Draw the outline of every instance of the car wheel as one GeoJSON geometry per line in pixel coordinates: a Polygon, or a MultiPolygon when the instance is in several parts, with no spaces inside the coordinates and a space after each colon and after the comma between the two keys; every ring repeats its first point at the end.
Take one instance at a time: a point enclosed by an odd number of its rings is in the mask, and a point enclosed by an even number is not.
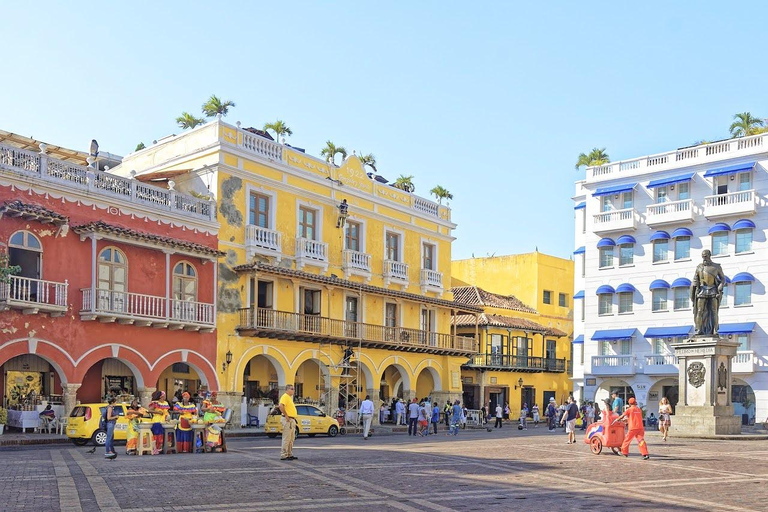
{"type": "Polygon", "coordinates": [[[74,445],[79,446],[84,446],[90,440],[86,439],[74,438],[75,439],[71,439],[74,445]]]}
{"type": "Polygon", "coordinates": [[[106,440],[107,436],[106,431],[102,430],[96,430],[93,435],[91,439],[94,445],[99,446],[103,446],[106,444],[106,440]]]}
{"type": "Polygon", "coordinates": [[[272,438],[276,438],[277,436],[277,434],[267,434],[267,437],[272,438]]]}
{"type": "Polygon", "coordinates": [[[329,427],[328,434],[330,437],[334,437],[339,433],[339,429],[337,426],[333,425],[332,425],[329,427]]]}

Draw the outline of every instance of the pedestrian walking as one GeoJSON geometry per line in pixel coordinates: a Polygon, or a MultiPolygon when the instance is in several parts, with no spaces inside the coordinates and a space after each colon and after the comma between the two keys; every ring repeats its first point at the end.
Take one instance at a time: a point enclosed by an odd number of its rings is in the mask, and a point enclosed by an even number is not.
{"type": "Polygon", "coordinates": [[[108,405],[105,411],[104,415],[106,430],[105,458],[109,459],[113,459],[117,457],[117,455],[114,449],[114,433],[116,422],[119,416],[114,405],[116,401],[116,397],[111,395],[108,399],[108,405]]]}
{"type": "Polygon", "coordinates": [[[595,407],[593,403],[588,401],[586,411],[586,419],[587,427],[589,427],[595,420],[595,407]]]}
{"type": "Polygon", "coordinates": [[[422,401],[424,402],[425,416],[427,420],[427,427],[425,435],[430,435],[430,426],[432,415],[433,408],[429,397],[427,397],[422,401]]]}
{"type": "Polygon", "coordinates": [[[495,410],[495,423],[494,428],[502,428],[503,410],[500,404],[497,404],[495,410]]]}
{"type": "Polygon", "coordinates": [[[456,399],[451,409],[451,420],[450,431],[447,435],[451,435],[456,436],[458,433],[460,424],[462,420],[463,410],[458,399],[456,399]]]}
{"type": "Polygon", "coordinates": [[[540,413],[539,408],[537,404],[532,405],[532,413],[534,425],[534,429],[535,428],[537,427],[540,420],[540,413]]]}
{"type": "Polygon", "coordinates": [[[429,435],[429,424],[431,416],[431,409],[426,407],[425,402],[422,402],[419,407],[419,419],[418,423],[419,427],[418,434],[423,437],[429,435]]]}
{"type": "Polygon", "coordinates": [[[373,416],[374,412],[374,405],[371,400],[369,395],[366,395],[365,400],[361,403],[360,408],[360,412],[363,425],[363,439],[367,440],[369,434],[373,416]]]}
{"type": "Polygon", "coordinates": [[[621,452],[623,456],[628,457],[630,444],[633,439],[637,439],[639,449],[645,461],[650,458],[644,436],[644,430],[642,413],[641,409],[637,406],[635,397],[631,397],[628,401],[629,406],[626,411],[613,421],[612,425],[624,420],[628,425],[628,430],[621,447],[621,452]]]}
{"type": "Polygon", "coordinates": [[[565,424],[565,430],[568,435],[568,439],[567,444],[575,444],[575,433],[576,421],[579,414],[579,409],[572,396],[569,396],[565,410],[561,418],[561,424],[565,424]]]}
{"type": "Polygon", "coordinates": [[[417,435],[418,429],[419,405],[416,398],[414,398],[408,407],[408,432],[409,436],[413,436],[417,435]]]}
{"type": "Polygon", "coordinates": [[[437,435],[438,433],[438,425],[440,421],[440,408],[437,403],[435,403],[432,410],[432,423],[434,434],[437,435]]]}
{"type": "Polygon", "coordinates": [[[481,417],[482,415],[481,421],[483,426],[487,425],[488,419],[488,410],[484,404],[481,408],[481,417]]]}
{"type": "Polygon", "coordinates": [[[521,430],[527,430],[527,421],[528,411],[527,404],[523,404],[523,406],[520,411],[519,423],[521,430]]]}
{"type": "Polygon", "coordinates": [[[450,421],[452,413],[452,405],[450,401],[451,400],[447,400],[445,405],[443,409],[444,414],[444,418],[446,426],[450,428],[450,421]]]}
{"type": "Polygon", "coordinates": [[[297,423],[297,410],[293,398],[295,392],[294,385],[286,385],[284,394],[280,397],[278,405],[282,416],[281,422],[282,424],[282,440],[280,460],[288,461],[297,459],[292,452],[293,446],[295,439],[297,423]]]}
{"type": "Polygon", "coordinates": [[[672,408],[667,397],[663,397],[660,402],[659,409],[659,419],[658,423],[659,429],[663,436],[663,441],[667,441],[668,438],[669,428],[671,425],[671,420],[672,408]]]}
{"type": "Polygon", "coordinates": [[[504,410],[503,420],[509,420],[510,418],[510,412],[509,404],[507,403],[505,403],[504,410]]]}
{"type": "Polygon", "coordinates": [[[548,421],[548,429],[550,433],[554,432],[556,427],[557,407],[554,397],[550,397],[546,412],[546,416],[548,421]]]}

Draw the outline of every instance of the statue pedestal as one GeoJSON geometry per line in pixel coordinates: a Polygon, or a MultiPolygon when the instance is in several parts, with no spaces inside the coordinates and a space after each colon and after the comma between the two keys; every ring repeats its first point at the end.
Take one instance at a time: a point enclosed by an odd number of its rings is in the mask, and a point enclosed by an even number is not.
{"type": "Polygon", "coordinates": [[[734,409],[731,400],[731,364],[739,343],[718,336],[704,335],[691,338],[673,346],[679,363],[679,402],[675,409],[671,429],[672,433],[696,436],[731,435],[741,433],[741,418],[734,416],[734,409]]]}

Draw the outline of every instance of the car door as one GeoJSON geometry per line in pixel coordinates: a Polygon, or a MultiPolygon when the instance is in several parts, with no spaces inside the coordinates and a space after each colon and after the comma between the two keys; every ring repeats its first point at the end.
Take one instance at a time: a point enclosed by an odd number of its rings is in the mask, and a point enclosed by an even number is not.
{"type": "Polygon", "coordinates": [[[308,414],[311,419],[311,425],[312,433],[323,433],[326,431],[324,421],[325,420],[324,413],[319,409],[313,406],[306,406],[308,414]]]}
{"type": "Polygon", "coordinates": [[[296,405],[298,417],[298,428],[300,433],[310,433],[312,429],[312,419],[310,415],[309,416],[308,406],[298,405],[297,407],[296,405]]]}

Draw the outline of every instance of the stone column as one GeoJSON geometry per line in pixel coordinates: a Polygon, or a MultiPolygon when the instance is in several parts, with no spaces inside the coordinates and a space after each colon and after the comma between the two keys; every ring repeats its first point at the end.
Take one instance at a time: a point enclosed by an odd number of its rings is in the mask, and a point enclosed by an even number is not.
{"type": "Polygon", "coordinates": [[[79,403],[76,396],[77,391],[81,387],[82,383],[70,383],[66,384],[62,384],[63,397],[65,413],[67,417],[68,417],[74,407],[79,403]]]}
{"type": "Polygon", "coordinates": [[[139,402],[142,407],[147,407],[151,400],[151,395],[156,391],[156,387],[146,387],[142,388],[139,388],[138,393],[139,402]]]}

